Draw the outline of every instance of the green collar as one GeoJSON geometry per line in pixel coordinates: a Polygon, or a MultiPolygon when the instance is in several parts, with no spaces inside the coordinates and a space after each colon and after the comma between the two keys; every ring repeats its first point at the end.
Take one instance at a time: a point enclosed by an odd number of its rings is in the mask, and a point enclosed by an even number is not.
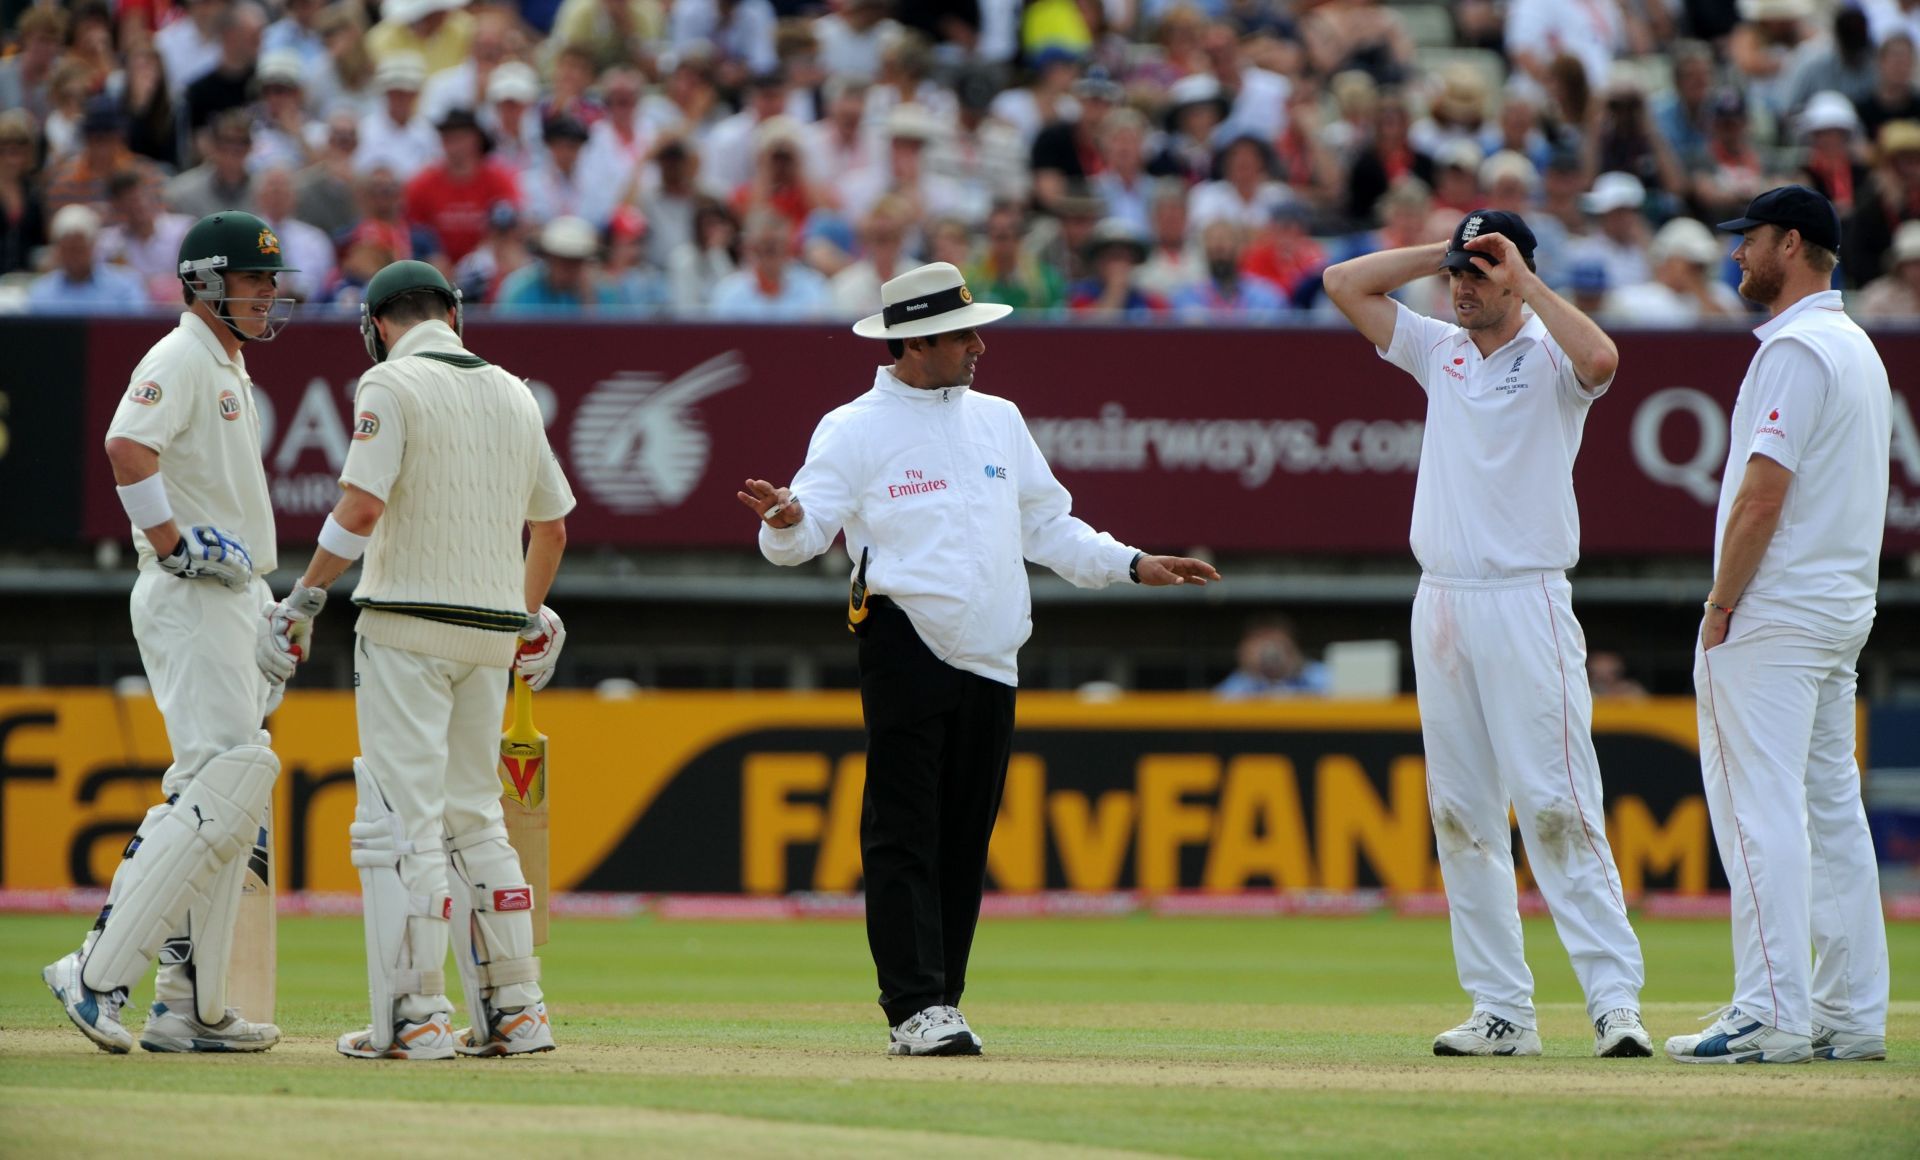
{"type": "Polygon", "coordinates": [[[417,351],[411,356],[431,359],[466,369],[474,369],[489,365],[485,360],[470,353],[435,351],[417,351]]]}

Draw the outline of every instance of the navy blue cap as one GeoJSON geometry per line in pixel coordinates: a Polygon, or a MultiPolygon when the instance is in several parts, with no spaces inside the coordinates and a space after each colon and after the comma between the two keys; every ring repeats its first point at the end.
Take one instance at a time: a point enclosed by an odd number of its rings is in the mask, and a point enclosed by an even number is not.
{"type": "Polygon", "coordinates": [[[1479,269],[1470,260],[1478,256],[1491,265],[1498,265],[1499,259],[1492,254],[1466,249],[1466,243],[1481,235],[1500,234],[1513,243],[1529,269],[1534,269],[1534,258],[1537,242],[1534,234],[1518,214],[1481,208],[1465,216],[1456,228],[1449,242],[1448,252],[1441,262],[1441,269],[1472,271],[1479,269]]]}
{"type": "Polygon", "coordinates": [[[1838,251],[1841,239],[1840,219],[1832,203],[1816,191],[1800,185],[1788,185],[1764,192],[1751,201],[1744,216],[1718,225],[1719,230],[1732,233],[1742,233],[1761,225],[1773,225],[1781,228],[1798,230],[1806,241],[1829,250],[1838,251]]]}

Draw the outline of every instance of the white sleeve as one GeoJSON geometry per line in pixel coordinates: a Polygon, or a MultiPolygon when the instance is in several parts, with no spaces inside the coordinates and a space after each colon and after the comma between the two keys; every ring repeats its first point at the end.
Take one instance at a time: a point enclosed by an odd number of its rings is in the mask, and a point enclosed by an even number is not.
{"type": "Polygon", "coordinates": [[[194,384],[184,369],[170,371],[158,365],[150,353],[135,368],[128,388],[117,404],[106,435],[106,439],[125,438],[163,455],[172,441],[185,431],[194,408],[194,384]]]}
{"type": "Polygon", "coordinates": [[[1020,459],[1016,468],[1021,516],[1022,547],[1025,558],[1052,570],[1079,588],[1100,588],[1128,578],[1130,565],[1139,550],[1115,540],[1109,533],[1098,532],[1071,513],[1071,494],[1055,477],[1017,409],[1012,410],[1020,459]]]}
{"type": "Polygon", "coordinates": [[[1828,392],[1829,369],[1808,345],[1792,339],[1778,339],[1767,346],[1756,363],[1749,389],[1753,391],[1755,423],[1752,433],[1733,432],[1735,440],[1751,435],[1747,455],[1762,454],[1791,471],[1797,471],[1803,454],[1818,427],[1828,392]]]}
{"type": "Polygon", "coordinates": [[[406,438],[405,424],[397,398],[389,388],[363,379],[356,393],[352,438],[341,472],[340,484],[353,486],[385,502],[401,470],[406,438]]]}
{"type": "Polygon", "coordinates": [[[844,436],[845,420],[837,411],[824,417],[811,438],[805,462],[790,484],[790,492],[799,499],[802,515],[800,522],[788,528],[775,528],[762,519],[759,531],[759,546],[763,556],[776,565],[795,566],[817,557],[831,546],[856,505],[855,476],[858,441],[844,436]]]}
{"type": "Polygon", "coordinates": [[[573,510],[577,502],[557,457],[543,434],[540,451],[542,457],[525,517],[530,522],[546,522],[563,518],[573,510]]]}
{"type": "Polygon", "coordinates": [[[1382,359],[1401,369],[1416,379],[1424,391],[1428,388],[1435,349],[1449,338],[1455,329],[1452,325],[1419,314],[1396,300],[1396,324],[1389,346],[1377,352],[1382,359]]]}
{"type": "Polygon", "coordinates": [[[1617,374],[1598,385],[1589,386],[1581,381],[1576,370],[1561,344],[1549,334],[1542,342],[1543,349],[1550,361],[1555,372],[1556,384],[1564,395],[1570,395],[1579,403],[1586,404],[1596,400],[1609,389],[1617,374]]]}

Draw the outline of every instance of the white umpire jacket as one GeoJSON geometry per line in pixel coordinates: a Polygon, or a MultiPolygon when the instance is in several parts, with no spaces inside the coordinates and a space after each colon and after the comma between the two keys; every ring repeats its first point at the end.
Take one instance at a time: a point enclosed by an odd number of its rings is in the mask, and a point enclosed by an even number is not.
{"type": "Polygon", "coordinates": [[[825,415],[813,435],[804,465],[791,484],[804,518],[789,530],[762,523],[758,539],[765,558],[779,565],[799,565],[825,552],[843,529],[854,562],[869,548],[868,591],[898,603],[934,656],[955,667],[1011,686],[1018,683],[1017,652],[1031,632],[1030,595],[1024,560],[1047,566],[1078,587],[1096,588],[1127,579],[1137,550],[1093,529],[1071,514],[1071,495],[1057,482],[1014,403],[961,386],[934,390],[910,388],[882,366],[871,391],[825,415]]]}

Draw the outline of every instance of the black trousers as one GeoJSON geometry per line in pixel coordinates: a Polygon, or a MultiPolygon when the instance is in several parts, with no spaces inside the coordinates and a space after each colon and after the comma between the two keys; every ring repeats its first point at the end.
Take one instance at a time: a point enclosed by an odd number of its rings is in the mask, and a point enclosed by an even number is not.
{"type": "Polygon", "coordinates": [[[1015,688],[941,663],[924,645],[905,613],[883,598],[876,598],[858,645],[868,750],[861,833],[868,938],[880,985],[880,1003],[890,1024],[897,1024],[927,1006],[959,1003],[984,888],[988,846],[1004,787],[1014,720],[1015,688]]]}

